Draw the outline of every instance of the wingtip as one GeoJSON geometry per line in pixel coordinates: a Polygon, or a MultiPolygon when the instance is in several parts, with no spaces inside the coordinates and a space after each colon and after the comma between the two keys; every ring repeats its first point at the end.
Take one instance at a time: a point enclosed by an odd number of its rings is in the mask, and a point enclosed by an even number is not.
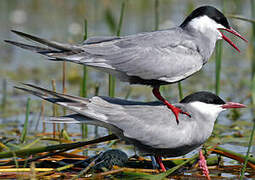
{"type": "Polygon", "coordinates": [[[15,42],[8,40],[4,40],[4,42],[9,44],[13,44],[15,42]]]}
{"type": "Polygon", "coordinates": [[[19,35],[26,34],[24,33],[23,32],[12,29],[13,30],[9,30],[12,32],[19,35]]]}
{"type": "Polygon", "coordinates": [[[38,86],[32,85],[34,84],[25,83],[21,83],[22,85],[30,87],[37,89],[44,89],[38,86]]]}
{"type": "Polygon", "coordinates": [[[21,43],[9,40],[4,40],[5,43],[17,46],[19,46],[20,43],[21,45],[21,43]]]}
{"type": "Polygon", "coordinates": [[[20,31],[14,30],[13,29],[11,30],[10,31],[17,35],[22,37],[26,39],[27,38],[28,39],[32,39],[30,40],[37,41],[35,40],[39,38],[36,37],[31,35],[20,31]]]}
{"type": "Polygon", "coordinates": [[[15,89],[21,90],[26,92],[30,92],[29,91],[28,89],[17,86],[14,86],[15,89]]]}
{"type": "Polygon", "coordinates": [[[16,30],[12,29],[10,31],[14,33],[16,33],[16,30]]]}

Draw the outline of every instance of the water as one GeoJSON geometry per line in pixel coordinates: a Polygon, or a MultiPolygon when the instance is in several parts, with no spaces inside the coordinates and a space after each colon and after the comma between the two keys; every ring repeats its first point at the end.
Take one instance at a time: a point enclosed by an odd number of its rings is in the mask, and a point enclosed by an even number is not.
{"type": "MultiPolygon", "coordinates": [[[[120,13],[121,1],[116,0],[106,1],[108,0],[81,1],[75,0],[71,1],[65,0],[61,1],[53,0],[28,0],[24,1],[16,0],[1,0],[0,5],[0,82],[4,79],[8,79],[7,105],[2,117],[2,122],[16,121],[20,122],[19,128],[22,129],[22,125],[24,121],[25,104],[26,99],[29,95],[19,92],[13,89],[13,82],[27,82],[36,84],[51,89],[51,79],[57,80],[57,90],[61,92],[61,86],[62,70],[61,63],[47,61],[44,57],[6,44],[2,41],[6,39],[25,41],[9,31],[12,29],[19,30],[49,39],[64,42],[74,43],[81,42],[83,37],[83,26],[84,18],[88,19],[88,36],[113,35],[106,21],[106,11],[111,13],[117,23],[120,13]]],[[[241,53],[237,52],[226,43],[223,43],[223,56],[221,78],[221,91],[220,96],[225,100],[244,103],[250,105],[250,86],[251,70],[249,56],[249,48],[246,44],[230,35],[226,34],[240,47],[241,53]]],[[[154,29],[154,1],[142,0],[128,1],[126,8],[121,35],[125,35],[145,31],[150,31],[154,29]]],[[[180,24],[185,16],[189,6],[195,6],[204,5],[204,1],[198,0],[191,1],[161,0],[159,10],[160,8],[160,29],[166,28],[180,24]]],[[[214,91],[215,71],[214,55],[202,70],[183,82],[184,95],[200,90],[207,90],[214,91]]],[[[130,87],[132,91],[129,99],[139,100],[144,101],[155,100],[151,92],[151,88],[142,86],[129,86],[128,84],[117,81],[116,96],[124,98],[130,87]]],[[[68,63],[67,66],[67,93],[78,95],[82,72],[82,66],[68,63]]],[[[100,83],[99,95],[107,95],[108,75],[89,68],[88,92],[88,96],[93,96],[95,83],[100,83]]],[[[231,1],[226,1],[225,10],[228,14],[241,14],[246,17],[250,17],[250,13],[249,1],[231,1]]],[[[231,25],[248,39],[250,39],[251,29],[250,24],[237,20],[230,20],[231,25]]],[[[178,93],[177,84],[167,86],[164,95],[169,98],[174,102],[178,101],[178,93]]],[[[253,119],[251,111],[248,107],[247,109],[238,110],[239,113],[238,120],[250,122],[253,119]]],[[[219,118],[219,123],[225,125],[229,125],[233,124],[233,112],[225,112],[219,118]]],[[[227,143],[223,147],[245,154],[246,147],[227,143]]],[[[32,112],[38,115],[40,108],[40,104],[41,100],[33,97],[32,102],[32,112]]],[[[222,1],[211,1],[205,2],[221,9],[222,5],[222,1]]],[[[78,125],[70,125],[69,131],[75,133],[80,133],[78,125]]],[[[46,109],[46,115],[52,115],[51,110],[51,105],[47,103],[45,107],[46,109]]],[[[100,127],[99,135],[104,135],[108,132],[100,127]]],[[[246,132],[250,130],[241,126],[240,128],[242,133],[246,132]]],[[[90,127],[89,135],[93,136],[93,128],[90,127]]],[[[2,89],[0,85],[0,98],[2,99],[2,89]]],[[[42,127],[40,122],[39,131],[42,127]]]]}

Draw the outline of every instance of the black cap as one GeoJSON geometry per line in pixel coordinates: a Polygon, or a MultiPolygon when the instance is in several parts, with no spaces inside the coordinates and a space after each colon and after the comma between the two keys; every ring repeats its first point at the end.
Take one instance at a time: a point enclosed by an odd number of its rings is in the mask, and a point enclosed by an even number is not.
{"type": "Polygon", "coordinates": [[[193,11],[184,21],[180,26],[180,27],[184,28],[191,20],[197,17],[203,16],[206,15],[210,18],[217,22],[218,23],[222,25],[226,28],[230,29],[230,26],[228,22],[226,17],[220,11],[215,8],[211,6],[201,6],[193,11]]]}
{"type": "Polygon", "coordinates": [[[194,93],[187,96],[179,102],[182,103],[188,103],[197,101],[202,102],[209,104],[225,104],[225,101],[220,98],[220,97],[213,93],[205,91],[201,91],[194,93]]]}

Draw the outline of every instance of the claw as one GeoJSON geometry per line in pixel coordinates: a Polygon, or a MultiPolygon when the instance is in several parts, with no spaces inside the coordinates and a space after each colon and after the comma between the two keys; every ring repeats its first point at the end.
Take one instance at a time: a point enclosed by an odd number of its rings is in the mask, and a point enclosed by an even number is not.
{"type": "Polygon", "coordinates": [[[179,113],[184,114],[191,118],[191,115],[187,112],[185,112],[179,108],[176,107],[172,105],[168,102],[166,100],[167,104],[165,103],[169,109],[171,109],[174,114],[175,115],[177,124],[179,124],[179,117],[178,119],[179,113]]]}
{"type": "Polygon", "coordinates": [[[180,113],[187,115],[190,119],[191,117],[191,115],[187,112],[181,111],[180,113]]]}
{"type": "Polygon", "coordinates": [[[162,97],[159,91],[159,90],[158,86],[157,88],[153,88],[153,92],[154,96],[158,98],[161,101],[170,109],[171,109],[175,116],[177,124],[179,124],[179,119],[178,117],[179,113],[184,114],[191,118],[191,115],[187,112],[182,111],[181,109],[176,107],[171,104],[165,99],[162,97]]]}

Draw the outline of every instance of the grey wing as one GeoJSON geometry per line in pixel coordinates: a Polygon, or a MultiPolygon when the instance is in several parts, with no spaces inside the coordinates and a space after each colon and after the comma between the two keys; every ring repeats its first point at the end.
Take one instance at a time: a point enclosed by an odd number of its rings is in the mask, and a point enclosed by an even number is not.
{"type": "Polygon", "coordinates": [[[107,123],[110,123],[120,129],[122,129],[124,137],[138,140],[143,144],[157,148],[179,147],[184,145],[188,142],[191,136],[192,128],[195,128],[196,123],[186,116],[184,115],[180,115],[180,122],[178,126],[176,122],[175,117],[172,113],[167,107],[161,105],[156,107],[148,106],[123,106],[124,110],[120,111],[111,110],[115,112],[112,114],[108,114],[108,118],[107,123]]]}
{"type": "Polygon", "coordinates": [[[184,79],[201,69],[203,64],[203,57],[198,52],[196,44],[188,37],[187,37],[178,31],[174,29],[173,30],[159,31],[129,36],[114,40],[110,42],[106,42],[103,44],[88,45],[83,47],[85,51],[89,53],[91,57],[85,56],[77,61],[81,63],[93,65],[97,66],[97,63],[113,70],[119,71],[128,76],[136,76],[148,80],[152,79],[165,81],[170,83],[184,79]]]}
{"type": "Polygon", "coordinates": [[[90,44],[95,44],[105,42],[116,40],[121,38],[117,37],[118,36],[100,36],[98,37],[96,36],[94,37],[89,38],[83,42],[84,46],[86,43],[87,45],[90,44]]]}

